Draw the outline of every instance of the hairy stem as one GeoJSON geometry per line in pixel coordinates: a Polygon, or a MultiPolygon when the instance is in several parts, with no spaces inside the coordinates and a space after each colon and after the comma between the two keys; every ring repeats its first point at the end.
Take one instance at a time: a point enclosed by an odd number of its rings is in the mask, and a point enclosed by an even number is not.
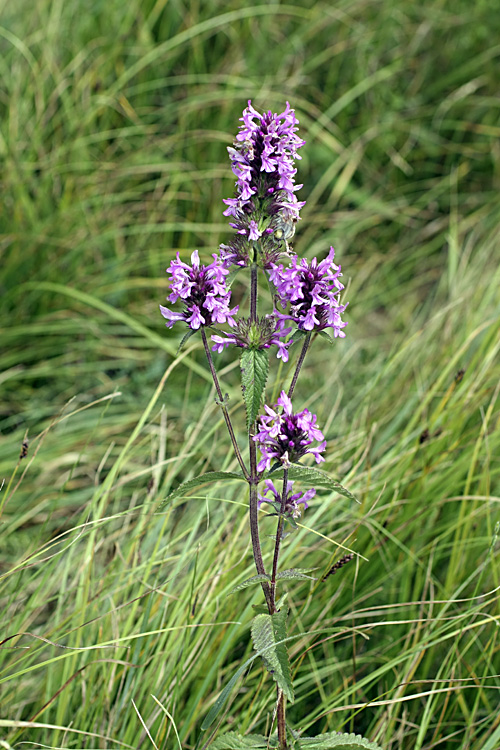
{"type": "Polygon", "coordinates": [[[202,338],[209,366],[219,400],[218,403],[222,410],[226,424],[236,456],[245,477],[248,481],[250,477],[240,452],[226,405],[222,393],[215,368],[207,340],[204,328],[201,329],[202,338]]]}
{"type": "MultiPolygon", "coordinates": [[[[258,505],[257,488],[258,482],[257,459],[257,446],[253,439],[254,425],[251,425],[249,432],[250,472],[249,485],[250,492],[249,507],[249,517],[251,536],[253,555],[255,564],[258,574],[265,574],[265,570],[263,562],[258,525],[258,505]]],[[[274,611],[273,600],[271,596],[270,585],[266,582],[262,582],[262,587],[269,613],[272,614],[274,611]]]]}
{"type": "Polygon", "coordinates": [[[251,269],[251,278],[250,311],[250,319],[255,322],[257,318],[257,296],[258,282],[257,280],[258,268],[256,264],[252,264],[251,269]]]}
{"type": "MultiPolygon", "coordinates": [[[[253,555],[256,568],[258,574],[265,574],[265,570],[263,562],[258,525],[258,507],[257,486],[259,480],[257,466],[257,447],[254,438],[254,424],[250,426],[249,433],[250,475],[248,480],[250,493],[249,502],[249,518],[253,555]]],[[[251,320],[255,321],[257,317],[258,289],[258,279],[257,279],[258,267],[254,262],[251,267],[250,313],[251,320]]],[[[262,587],[269,613],[273,613],[272,601],[269,584],[264,580],[262,587]]]]}
{"type": "MultiPolygon", "coordinates": [[[[258,478],[256,453],[257,447],[253,439],[254,425],[252,425],[249,432],[250,470],[249,484],[250,488],[250,526],[254,559],[258,574],[265,573],[262,557],[258,525],[258,509],[257,490],[258,478]]],[[[279,749],[283,750],[287,749],[286,736],[285,705],[285,699],[282,693],[278,692],[277,718],[279,749]]],[[[250,314],[251,321],[257,321],[258,276],[258,267],[254,263],[251,267],[250,314]]],[[[276,613],[275,602],[275,589],[276,573],[275,566],[273,562],[273,576],[274,584],[262,583],[262,587],[270,615],[276,613]]],[[[285,477],[288,474],[285,469],[285,477]]],[[[284,507],[282,502],[282,513],[284,507]]]]}
{"type": "Polygon", "coordinates": [[[284,521],[284,517],[288,487],[288,469],[285,467],[283,477],[283,485],[281,499],[281,505],[276,534],[271,581],[271,593],[273,605],[273,609],[275,612],[276,592],[276,583],[279,557],[284,521]]]}
{"type": "MultiPolygon", "coordinates": [[[[284,517],[288,487],[288,468],[284,469],[280,512],[277,527],[273,563],[271,582],[270,586],[273,609],[276,612],[276,583],[280,548],[284,523],[284,517]]],[[[286,713],[285,696],[278,688],[277,718],[278,740],[279,750],[286,750],[287,746],[286,735],[286,713]]]]}
{"type": "Polygon", "coordinates": [[[285,695],[278,689],[277,719],[278,739],[278,744],[279,750],[286,750],[287,746],[286,735],[286,714],[285,695]]]}
{"type": "MultiPolygon", "coordinates": [[[[257,573],[261,575],[265,573],[261,549],[258,522],[258,509],[257,484],[249,480],[250,495],[249,504],[249,518],[253,555],[257,573]]],[[[274,613],[273,601],[271,595],[270,587],[267,581],[263,581],[261,584],[266,601],[267,606],[270,614],[274,613]]]]}
{"type": "Polygon", "coordinates": [[[308,332],[304,340],[302,349],[298,360],[293,378],[290,387],[288,391],[288,396],[291,400],[293,393],[302,366],[308,349],[311,341],[312,332],[308,332]]]}

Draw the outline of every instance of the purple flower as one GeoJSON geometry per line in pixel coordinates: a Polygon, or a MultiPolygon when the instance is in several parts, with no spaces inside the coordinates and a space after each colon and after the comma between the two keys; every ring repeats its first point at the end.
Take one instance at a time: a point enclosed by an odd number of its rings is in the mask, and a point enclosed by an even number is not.
{"type": "Polygon", "coordinates": [[[341,314],[347,306],[339,303],[339,292],[345,288],[339,279],[341,269],[333,263],[334,251],[331,247],[327,258],[319,263],[315,257],[310,263],[305,259],[298,261],[297,256],[293,256],[289,267],[273,264],[270,273],[270,279],[277,289],[278,302],[284,310],[290,304],[289,314],[279,314],[283,320],[294,321],[300,329],[307,331],[319,331],[329,327],[333,328],[334,337],[346,337],[343,328],[348,324],[341,319],[341,314]]]}
{"type": "Polygon", "coordinates": [[[235,324],[234,330],[222,336],[216,334],[211,336],[214,345],[211,350],[221,353],[228,345],[235,345],[242,348],[266,349],[274,345],[278,346],[277,358],[281,358],[284,362],[288,362],[288,346],[292,343],[292,339],[288,341],[281,340],[286,338],[291,331],[291,327],[287,327],[285,322],[274,314],[259,318],[254,321],[249,318],[240,318],[235,324]]]}
{"type": "Polygon", "coordinates": [[[259,472],[270,469],[272,459],[282,463],[285,467],[298,460],[307,453],[313,454],[317,463],[324,461],[322,454],[327,446],[322,433],[316,425],[317,417],[306,409],[298,413],[293,413],[291,401],[283,390],[274,408],[265,405],[266,415],[261,415],[257,425],[258,431],[253,440],[258,443],[261,452],[262,458],[257,467],[259,472]],[[321,441],[317,447],[310,447],[314,441],[321,441]],[[278,412],[278,406],[283,408],[278,412]]]}
{"type": "MultiPolygon", "coordinates": [[[[311,489],[305,492],[298,492],[292,495],[292,491],[294,480],[288,480],[287,485],[287,497],[284,511],[287,516],[297,520],[301,515],[302,511],[309,507],[309,502],[316,494],[316,489],[311,489]],[[303,505],[302,509],[298,506],[303,505]]],[[[281,494],[276,490],[275,486],[271,480],[268,479],[263,483],[267,486],[263,494],[258,493],[259,501],[259,507],[264,503],[270,504],[277,512],[281,505],[281,494]],[[268,492],[270,494],[267,498],[268,492]]]]}
{"type": "Polygon", "coordinates": [[[294,183],[295,174],[294,159],[299,157],[296,151],[305,143],[296,134],[298,121],[288,102],[284,111],[278,115],[269,111],[262,114],[255,110],[249,101],[241,119],[242,124],[233,147],[228,148],[234,174],[237,178],[235,197],[223,200],[227,207],[223,215],[234,217],[231,225],[246,241],[246,246],[236,238],[229,246],[222,246],[225,252],[222,256],[227,264],[248,265],[248,245],[268,235],[274,235],[272,243],[268,242],[265,250],[260,249],[264,256],[262,265],[269,268],[271,262],[276,261],[283,250],[282,245],[294,233],[283,234],[283,223],[292,227],[299,218],[300,208],[306,203],[298,201],[295,192],[303,186],[294,183]]]}
{"type": "Polygon", "coordinates": [[[213,254],[214,262],[206,266],[200,264],[198,251],[194,251],[191,256],[191,266],[180,260],[179,252],[176,260],[172,261],[167,271],[172,277],[170,283],[171,292],[167,299],[174,304],[180,298],[184,304],[184,312],[174,312],[160,304],[161,313],[167,320],[166,326],[170,328],[178,321],[185,321],[191,329],[196,330],[203,326],[210,326],[216,323],[227,323],[231,326],[235,325],[234,316],[238,310],[238,306],[230,310],[228,304],[232,293],[227,289],[225,278],[228,272],[217,255],[213,254]]]}

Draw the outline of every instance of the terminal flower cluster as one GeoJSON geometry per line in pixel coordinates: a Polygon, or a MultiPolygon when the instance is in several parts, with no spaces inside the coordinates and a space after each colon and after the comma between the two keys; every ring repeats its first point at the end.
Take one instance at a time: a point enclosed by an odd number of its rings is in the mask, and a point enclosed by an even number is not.
{"type": "MultiPolygon", "coordinates": [[[[298,492],[292,495],[294,480],[288,480],[287,485],[287,497],[284,512],[286,516],[296,519],[300,517],[303,510],[309,508],[309,502],[316,494],[316,490],[312,488],[304,492],[298,492]],[[302,504],[303,508],[299,508],[302,504]]],[[[278,513],[281,506],[281,495],[277,490],[272,480],[266,479],[264,483],[266,488],[263,494],[258,493],[259,500],[258,504],[260,508],[265,503],[271,505],[278,513]]]]}
{"type": "Polygon", "coordinates": [[[258,318],[254,321],[249,318],[241,318],[237,320],[233,330],[223,336],[215,334],[211,336],[214,345],[211,350],[221,353],[226,346],[233,345],[243,348],[267,349],[274,345],[278,346],[277,359],[281,358],[284,362],[288,362],[288,348],[293,340],[284,341],[293,328],[286,326],[286,322],[273,314],[258,318]]]}
{"type": "Polygon", "coordinates": [[[180,312],[175,312],[160,304],[161,313],[167,320],[166,326],[170,328],[177,322],[182,321],[186,322],[191,329],[196,330],[203,326],[210,326],[214,324],[228,323],[231,327],[235,325],[234,317],[238,310],[238,305],[230,310],[229,305],[231,293],[226,286],[226,276],[228,272],[217,255],[213,254],[214,262],[208,265],[201,265],[197,250],[191,254],[191,265],[181,261],[177,252],[177,259],[172,261],[167,271],[171,276],[169,301],[173,303],[180,299],[184,302],[184,310],[180,312]]]}
{"type": "Polygon", "coordinates": [[[241,119],[242,123],[234,145],[228,149],[232,164],[232,170],[237,178],[235,198],[223,199],[227,207],[223,215],[234,217],[231,225],[236,231],[236,237],[231,244],[221,246],[221,254],[228,264],[248,265],[248,243],[260,240],[264,244],[265,236],[272,236],[264,251],[266,256],[262,265],[266,267],[277,258],[277,244],[281,250],[282,241],[293,235],[295,222],[299,219],[300,208],[306,203],[297,200],[295,193],[303,185],[295,185],[295,175],[294,158],[301,158],[296,151],[305,143],[296,134],[298,121],[288,102],[283,113],[275,114],[270,111],[260,114],[249,101],[241,119]],[[239,234],[245,241],[238,239],[239,234]]]}
{"type": "Polygon", "coordinates": [[[323,434],[316,425],[316,416],[306,409],[297,413],[293,412],[291,400],[283,390],[274,409],[265,404],[266,415],[261,415],[257,424],[258,431],[253,439],[258,444],[262,457],[257,467],[259,472],[270,469],[272,459],[281,462],[285,467],[297,461],[306,454],[313,454],[317,463],[324,461],[322,454],[327,446],[323,434]],[[311,447],[315,441],[320,443],[316,447],[311,447]]]}
{"type": "Polygon", "coordinates": [[[270,278],[277,290],[278,303],[283,310],[290,306],[288,314],[278,313],[282,320],[295,322],[299,329],[307,331],[319,331],[329,327],[333,329],[334,337],[346,337],[343,328],[348,324],[342,320],[341,315],[347,306],[340,304],[338,296],[344,285],[340,282],[341,270],[334,262],[334,249],[330,248],[328,256],[320,263],[315,257],[309,262],[305,259],[300,260],[294,255],[289,266],[273,264],[270,274],[270,278]]]}

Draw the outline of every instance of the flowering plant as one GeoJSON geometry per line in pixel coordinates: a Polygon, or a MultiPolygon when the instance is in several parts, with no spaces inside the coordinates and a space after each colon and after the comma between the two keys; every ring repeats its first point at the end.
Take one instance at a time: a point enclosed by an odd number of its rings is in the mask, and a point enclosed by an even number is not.
{"type": "MultiPolygon", "coordinates": [[[[302,186],[295,183],[297,151],[306,143],[297,136],[297,118],[288,103],[283,113],[259,112],[249,103],[243,114],[234,146],[228,148],[236,181],[234,197],[226,199],[224,215],[231,217],[232,240],[221,245],[211,264],[202,266],[197,250],[192,254],[190,265],[177,257],[166,270],[171,277],[168,302],[184,304],[181,312],[160,306],[169,328],[180,322],[188,326],[186,337],[200,332],[217,395],[241,473],[211,472],[184,483],[167,498],[205,482],[228,478],[245,480],[249,489],[249,524],[256,575],[235,587],[234,591],[252,585],[261,585],[266,607],[253,620],[251,632],[255,650],[276,682],[277,692],[275,716],[278,736],[249,735],[245,738],[232,732],[217,737],[210,746],[213,750],[276,747],[282,750],[287,747],[332,748],[379,750],[376,744],[354,734],[331,733],[312,738],[301,737],[286,723],[286,702],[294,700],[286,647],[287,595],[277,598],[278,582],[312,578],[305,569],[279,570],[280,548],[288,532],[298,529],[298,520],[321,487],[353,499],[351,493],[321,469],[302,463],[310,453],[317,465],[325,461],[326,440],[317,423],[317,417],[306,408],[297,411],[292,402],[297,381],[311,342],[318,334],[334,342],[325,329],[332,328],[334,338],[345,338],[344,304],[338,298],[343,289],[340,266],[335,265],[333,247],[324,260],[298,258],[290,246],[304,201],[297,200],[296,193],[302,186]],[[227,349],[239,354],[243,398],[246,409],[248,442],[246,452],[238,444],[213,357],[227,349]],[[293,343],[302,338],[302,348],[296,360],[289,386],[282,389],[274,407],[263,402],[272,351],[287,364],[293,343]],[[231,307],[230,280],[238,269],[250,269],[250,314],[241,317],[238,306],[231,307]],[[273,555],[263,557],[259,528],[259,508],[277,519],[273,555]],[[258,275],[264,276],[273,291],[273,309],[265,315],[258,315],[258,275]],[[294,490],[296,482],[310,489],[294,490]]],[[[230,691],[226,688],[203,722],[202,729],[207,729],[218,715],[230,691]]],[[[353,557],[346,555],[334,565],[336,571],[353,557]]]]}

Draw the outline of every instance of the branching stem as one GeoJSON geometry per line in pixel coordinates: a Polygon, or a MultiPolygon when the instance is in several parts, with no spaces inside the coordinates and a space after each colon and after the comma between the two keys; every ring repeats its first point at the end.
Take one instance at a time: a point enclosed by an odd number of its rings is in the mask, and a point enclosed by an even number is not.
{"type": "Polygon", "coordinates": [[[283,477],[283,485],[281,499],[281,504],[276,534],[271,581],[271,591],[273,607],[273,611],[276,611],[276,583],[277,577],[279,556],[284,524],[284,517],[288,487],[288,469],[285,467],[283,477]]]}
{"type": "Polygon", "coordinates": [[[312,332],[308,332],[304,340],[302,349],[298,360],[293,378],[290,387],[288,391],[288,396],[291,400],[293,393],[302,366],[307,352],[311,341],[312,332]]]}
{"type": "Polygon", "coordinates": [[[218,402],[222,410],[226,424],[235,453],[245,478],[248,481],[250,477],[240,452],[236,439],[228,411],[222,393],[213,361],[204,328],[201,329],[202,338],[209,366],[216,390],[219,401],[218,402]]]}
{"type": "MultiPolygon", "coordinates": [[[[263,562],[258,525],[258,509],[257,486],[257,482],[253,482],[251,478],[249,481],[250,496],[249,501],[249,518],[252,546],[254,560],[256,568],[258,574],[265,574],[265,568],[263,562]]],[[[272,614],[274,611],[273,601],[269,584],[267,581],[262,581],[262,587],[269,613],[272,614]]]]}

